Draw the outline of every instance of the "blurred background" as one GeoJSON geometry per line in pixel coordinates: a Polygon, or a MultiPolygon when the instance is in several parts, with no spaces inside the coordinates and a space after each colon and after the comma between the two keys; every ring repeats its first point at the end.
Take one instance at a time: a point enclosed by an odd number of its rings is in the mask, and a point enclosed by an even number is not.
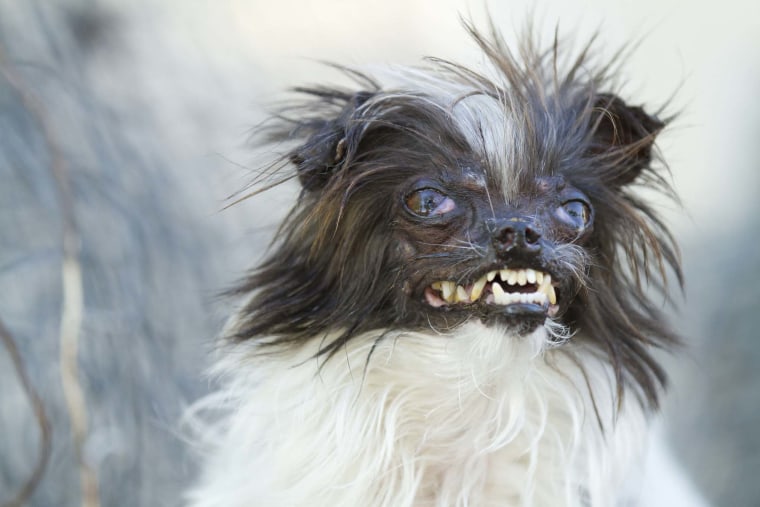
{"type": "Polygon", "coordinates": [[[343,79],[318,60],[358,66],[388,63],[416,64],[427,54],[475,65],[482,60],[460,26],[459,15],[483,23],[486,8],[510,41],[531,16],[549,41],[557,24],[562,37],[582,43],[598,29],[600,52],[609,54],[626,42],[640,41],[620,76],[624,97],[655,109],[673,97],[668,110],[681,113],[660,142],[684,206],[661,206],[682,245],[687,287],[674,321],[688,347],[666,360],[673,380],[661,431],[688,480],[715,506],[760,506],[760,353],[755,340],[760,326],[759,282],[760,191],[760,3],[749,0],[714,2],[567,0],[489,2],[457,0],[308,0],[183,2],[179,0],[0,0],[0,336],[0,505],[176,506],[183,486],[194,476],[194,458],[178,427],[182,409],[210,389],[201,372],[208,366],[213,339],[231,310],[229,302],[216,296],[257,261],[296,192],[287,186],[223,210],[229,196],[245,188],[266,156],[245,146],[251,130],[290,86],[343,79]]]}

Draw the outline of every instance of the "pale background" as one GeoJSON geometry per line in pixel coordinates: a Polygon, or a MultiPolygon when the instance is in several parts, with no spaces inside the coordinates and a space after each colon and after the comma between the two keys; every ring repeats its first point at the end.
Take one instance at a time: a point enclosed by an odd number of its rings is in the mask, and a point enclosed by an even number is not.
{"type": "MultiPolygon", "coordinates": [[[[760,324],[760,255],[758,251],[760,170],[760,2],[590,1],[294,1],[67,0],[59,2],[0,0],[0,48],[41,102],[64,150],[77,198],[76,212],[84,240],[85,304],[81,367],[93,431],[84,453],[99,471],[102,505],[175,505],[179,489],[194,472],[174,427],[183,407],[208,387],[198,374],[208,362],[207,350],[230,308],[215,297],[259,257],[294,191],[286,188],[220,212],[228,195],[245,186],[261,158],[244,145],[249,131],[288,87],[341,79],[316,61],[326,60],[356,66],[390,63],[416,64],[427,54],[473,64],[481,59],[459,24],[459,15],[483,22],[485,5],[509,41],[531,15],[548,38],[558,23],[560,35],[581,43],[598,29],[601,52],[610,52],[628,41],[641,40],[624,68],[624,96],[655,108],[674,96],[669,111],[681,113],[660,143],[684,206],[662,208],[683,246],[687,295],[673,318],[689,348],[667,360],[675,385],[666,403],[663,432],[690,480],[715,506],[760,506],[760,357],[756,337],[760,324]]],[[[28,505],[74,505],[79,495],[65,408],[59,390],[57,335],[60,309],[60,216],[38,129],[25,121],[12,86],[0,79],[0,317],[12,333],[54,420],[53,456],[41,485],[28,505]]],[[[0,473],[0,506],[31,472],[39,443],[37,429],[4,349],[0,349],[0,436],[0,473]]]]}

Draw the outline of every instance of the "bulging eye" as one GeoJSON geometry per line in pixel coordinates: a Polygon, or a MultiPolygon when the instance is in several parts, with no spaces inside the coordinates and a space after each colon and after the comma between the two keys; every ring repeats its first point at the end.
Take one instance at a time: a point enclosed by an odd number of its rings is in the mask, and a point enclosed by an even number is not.
{"type": "Polygon", "coordinates": [[[408,209],[416,215],[423,217],[428,217],[439,216],[449,212],[455,209],[456,205],[452,199],[439,191],[431,188],[424,188],[415,191],[406,197],[405,203],[408,209]]]}
{"type": "Polygon", "coordinates": [[[576,229],[583,229],[588,225],[591,219],[591,211],[589,206],[586,202],[579,200],[572,200],[564,202],[558,209],[557,212],[558,217],[563,221],[574,226],[576,229]]]}

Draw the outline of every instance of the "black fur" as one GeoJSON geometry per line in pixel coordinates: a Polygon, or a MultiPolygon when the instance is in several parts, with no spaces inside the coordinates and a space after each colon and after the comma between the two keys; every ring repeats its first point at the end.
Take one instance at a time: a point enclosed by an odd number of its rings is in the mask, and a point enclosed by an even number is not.
{"type": "Polygon", "coordinates": [[[470,90],[444,104],[433,89],[388,90],[370,77],[347,71],[363,89],[301,88],[308,100],[285,110],[268,134],[270,140],[295,142],[295,147],[283,157],[281,169],[294,168],[303,188],[268,257],[234,292],[252,295],[231,334],[234,340],[256,339],[270,352],[339,330],[338,338],[324,342],[321,352],[329,357],[360,333],[397,327],[450,329],[470,318],[504,321],[525,333],[546,319],[522,311],[498,313],[485,305],[433,308],[425,302],[425,288],[437,280],[456,280],[465,285],[497,266],[542,268],[559,281],[559,321],[582,339],[591,341],[615,368],[620,396],[627,386],[647,405],[655,407],[666,376],[651,354],[651,348],[672,346],[677,340],[647,292],[648,284],[664,292],[669,269],[681,280],[676,242],[649,204],[632,193],[637,184],[673,196],[654,149],[654,139],[667,122],[623,101],[610,88],[612,63],[594,71],[590,45],[571,61],[556,42],[548,51],[540,51],[529,36],[516,57],[495,32],[487,37],[470,28],[472,35],[499,73],[496,81],[448,61],[432,60],[436,72],[470,90]],[[473,95],[497,102],[517,126],[515,137],[502,139],[513,168],[497,167],[460,129],[452,110],[473,95]],[[421,188],[431,188],[454,199],[458,208],[444,216],[422,217],[411,214],[406,200],[421,188]],[[494,246],[494,238],[507,233],[499,221],[516,221],[537,232],[535,253],[520,247],[506,255],[494,246]],[[558,209],[571,199],[583,202],[590,214],[589,224],[577,230],[557,218],[558,209]],[[472,178],[485,180],[485,189],[469,184],[472,178]]]}

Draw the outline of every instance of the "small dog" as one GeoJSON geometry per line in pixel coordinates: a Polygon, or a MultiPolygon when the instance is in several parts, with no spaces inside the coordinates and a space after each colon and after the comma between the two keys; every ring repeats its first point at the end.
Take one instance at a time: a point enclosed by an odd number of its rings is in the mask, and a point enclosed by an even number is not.
{"type": "Polygon", "coordinates": [[[681,279],[676,241],[647,203],[632,192],[637,184],[675,197],[656,161],[655,138],[668,121],[627,103],[610,90],[613,63],[594,70],[590,44],[574,56],[563,53],[558,43],[541,52],[532,36],[513,54],[495,30],[486,35],[466,25],[490,64],[482,72],[434,59],[427,68],[394,69],[372,76],[346,69],[357,84],[357,90],[323,87],[299,89],[308,99],[284,110],[268,133],[270,141],[295,143],[277,167],[301,182],[301,195],[280,230],[270,255],[235,291],[249,297],[229,327],[228,344],[215,369],[225,386],[211,403],[226,414],[205,435],[213,444],[202,481],[189,495],[193,507],[276,506],[613,506],[627,500],[623,486],[645,443],[649,416],[656,410],[666,376],[650,351],[678,342],[645,287],[666,293],[668,275],[681,279]]]}

